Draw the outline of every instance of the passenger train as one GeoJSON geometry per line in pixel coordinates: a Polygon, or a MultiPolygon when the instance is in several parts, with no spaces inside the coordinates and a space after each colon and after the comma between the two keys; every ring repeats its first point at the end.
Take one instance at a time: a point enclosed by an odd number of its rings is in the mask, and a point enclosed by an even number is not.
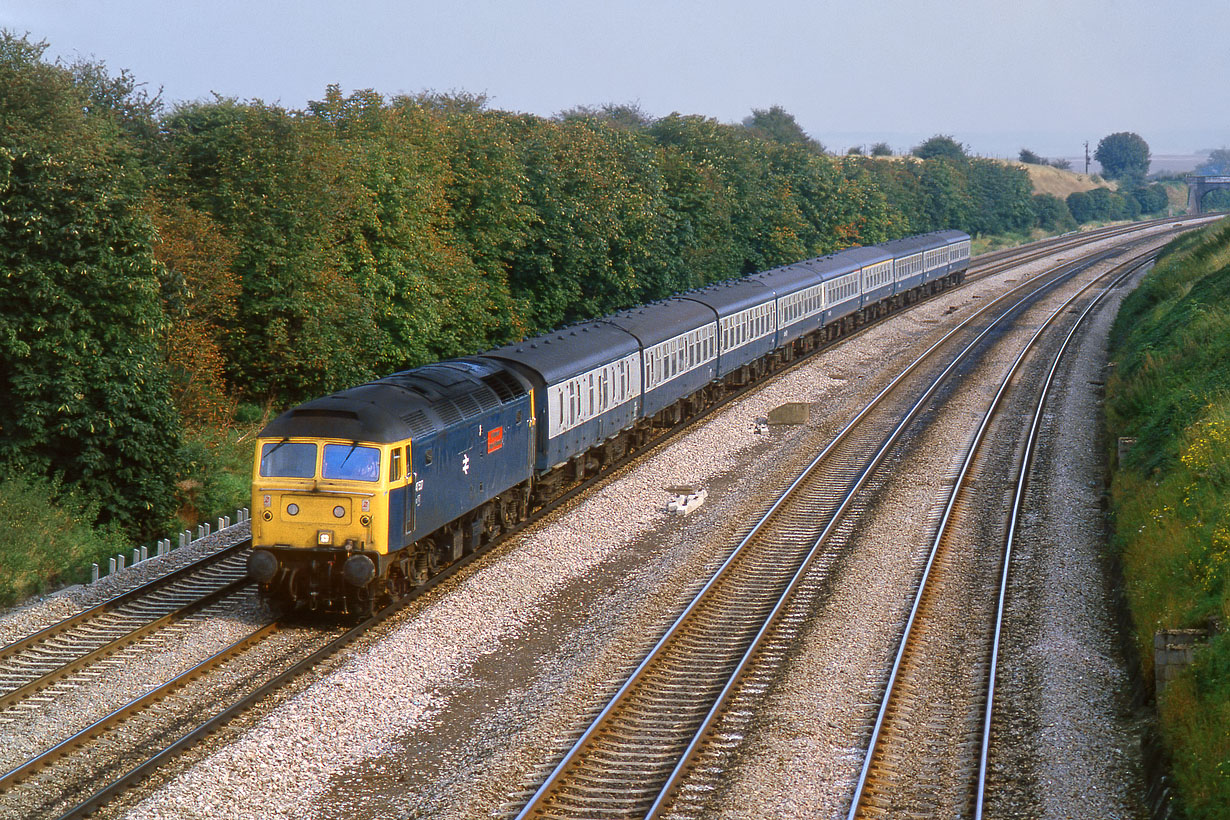
{"type": "Polygon", "coordinates": [[[252,545],[247,571],[270,601],[340,611],[368,611],[390,597],[400,595],[529,516],[531,512],[650,440],[656,429],[672,427],[735,391],[866,322],[961,281],[970,261],[970,236],[957,231],[942,231],[839,252],[724,282],[566,328],[474,356],[418,367],[302,404],[278,416],[259,433],[253,475],[252,545]]]}

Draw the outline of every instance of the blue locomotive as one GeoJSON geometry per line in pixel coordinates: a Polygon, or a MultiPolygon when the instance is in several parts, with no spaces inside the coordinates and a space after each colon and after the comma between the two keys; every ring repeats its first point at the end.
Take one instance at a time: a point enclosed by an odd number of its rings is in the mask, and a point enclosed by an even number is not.
{"type": "Polygon", "coordinates": [[[284,604],[344,611],[367,611],[389,596],[400,595],[525,518],[538,507],[647,442],[656,428],[671,427],[743,386],[869,320],[962,280],[970,259],[970,236],[957,231],[943,231],[835,253],[706,287],[469,357],[415,368],[302,404],[275,418],[258,437],[252,482],[252,544],[247,570],[269,598],[284,604]]]}

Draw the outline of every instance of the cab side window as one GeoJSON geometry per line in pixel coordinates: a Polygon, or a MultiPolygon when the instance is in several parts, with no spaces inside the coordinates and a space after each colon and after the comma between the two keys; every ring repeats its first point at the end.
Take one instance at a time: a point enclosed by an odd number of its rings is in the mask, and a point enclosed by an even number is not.
{"type": "Polygon", "coordinates": [[[392,482],[400,480],[402,473],[402,447],[392,449],[390,461],[389,474],[389,481],[392,482]]]}

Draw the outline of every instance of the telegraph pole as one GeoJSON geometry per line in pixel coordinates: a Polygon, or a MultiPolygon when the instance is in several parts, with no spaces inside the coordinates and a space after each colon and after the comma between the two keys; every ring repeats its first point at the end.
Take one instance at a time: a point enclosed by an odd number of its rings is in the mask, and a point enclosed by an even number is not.
{"type": "Polygon", "coordinates": [[[1085,157],[1085,174],[1088,175],[1089,174],[1090,162],[1089,145],[1088,141],[1084,141],[1085,157]]]}

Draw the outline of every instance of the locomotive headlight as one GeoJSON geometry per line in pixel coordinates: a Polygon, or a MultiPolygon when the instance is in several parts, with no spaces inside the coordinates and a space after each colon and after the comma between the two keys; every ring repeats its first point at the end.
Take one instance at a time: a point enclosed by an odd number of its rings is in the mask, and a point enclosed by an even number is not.
{"type": "Polygon", "coordinates": [[[333,508],[333,513],[334,517],[340,519],[345,517],[346,512],[343,506],[338,505],[333,508]]]}
{"type": "Polygon", "coordinates": [[[323,531],[318,531],[317,540],[318,545],[323,546],[331,546],[334,542],[334,533],[330,531],[321,530],[323,531]]]}
{"type": "Polygon", "coordinates": [[[292,503],[287,506],[287,513],[292,516],[294,516],[298,514],[300,510],[299,505],[292,503]]]}

